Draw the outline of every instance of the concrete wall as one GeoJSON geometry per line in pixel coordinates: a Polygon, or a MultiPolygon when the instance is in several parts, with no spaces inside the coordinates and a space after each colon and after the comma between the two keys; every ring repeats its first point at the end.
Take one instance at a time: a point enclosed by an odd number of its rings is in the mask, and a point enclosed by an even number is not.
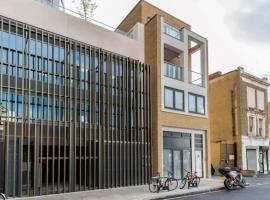
{"type": "MultiPolygon", "coordinates": [[[[0,15],[16,20],[26,23],[30,25],[44,29],[88,44],[100,48],[135,59],[139,60],[144,63],[144,41],[141,39],[145,36],[141,25],[138,40],[133,39],[106,29],[81,19],[65,13],[46,5],[36,1],[32,0],[0,0],[0,15]]],[[[136,24],[132,25],[135,26],[136,24]]]]}

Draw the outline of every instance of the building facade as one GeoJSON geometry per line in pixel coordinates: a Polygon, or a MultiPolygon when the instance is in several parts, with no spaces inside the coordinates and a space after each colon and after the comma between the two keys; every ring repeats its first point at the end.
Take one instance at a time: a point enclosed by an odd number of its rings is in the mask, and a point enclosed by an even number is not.
{"type": "Polygon", "coordinates": [[[222,166],[239,167],[245,170],[251,170],[260,173],[268,174],[269,168],[269,142],[268,119],[268,114],[267,91],[268,86],[267,79],[262,79],[245,72],[240,66],[239,68],[233,71],[223,74],[220,72],[210,75],[209,88],[210,121],[211,135],[212,163],[215,169],[217,169],[222,166]]]}
{"type": "Polygon", "coordinates": [[[153,149],[152,153],[153,175],[160,174],[165,176],[172,172],[175,178],[181,178],[186,174],[185,169],[195,171],[202,177],[206,177],[210,176],[209,170],[210,168],[210,143],[208,112],[208,69],[207,40],[203,37],[192,31],[190,25],[182,21],[152,5],[147,2],[142,0],[133,9],[120,24],[118,28],[126,32],[132,31],[133,26],[138,22],[144,25],[145,62],[151,65],[151,93],[153,149]]]}
{"type": "Polygon", "coordinates": [[[10,196],[29,196],[97,189],[146,184],[151,174],[151,139],[150,90],[150,66],[144,63],[144,50],[142,46],[140,25],[135,26],[132,38],[105,29],[35,1],[31,0],[0,0],[0,94],[1,112],[5,109],[6,115],[1,114],[1,123],[0,154],[1,158],[0,169],[0,190],[10,196]]]}

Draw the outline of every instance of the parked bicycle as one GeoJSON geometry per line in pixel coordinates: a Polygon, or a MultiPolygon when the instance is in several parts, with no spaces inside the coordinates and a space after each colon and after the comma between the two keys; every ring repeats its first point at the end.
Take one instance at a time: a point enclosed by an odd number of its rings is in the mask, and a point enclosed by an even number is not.
{"type": "Polygon", "coordinates": [[[198,187],[198,186],[200,182],[200,177],[197,176],[197,172],[194,172],[188,171],[185,169],[183,169],[187,172],[186,173],[185,177],[181,180],[179,182],[179,188],[182,189],[186,186],[187,183],[188,185],[188,190],[191,187],[198,187]]]}
{"type": "Polygon", "coordinates": [[[0,200],[6,200],[7,199],[5,195],[6,194],[0,193],[0,200]]]}
{"type": "Polygon", "coordinates": [[[174,190],[178,187],[178,183],[177,179],[175,179],[174,180],[173,175],[170,171],[168,177],[160,177],[160,175],[156,176],[157,177],[152,177],[151,181],[149,183],[149,191],[153,193],[157,193],[161,190],[165,190],[170,191],[174,190]]]}

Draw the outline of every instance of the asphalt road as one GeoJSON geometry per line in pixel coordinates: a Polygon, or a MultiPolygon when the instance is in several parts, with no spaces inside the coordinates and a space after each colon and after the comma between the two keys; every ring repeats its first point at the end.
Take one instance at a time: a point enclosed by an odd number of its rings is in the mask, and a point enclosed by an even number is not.
{"type": "Polygon", "coordinates": [[[173,200],[229,200],[270,200],[270,181],[255,181],[250,183],[250,186],[247,187],[243,189],[237,189],[230,191],[225,190],[214,192],[196,195],[186,197],[174,198],[170,199],[173,200]]]}

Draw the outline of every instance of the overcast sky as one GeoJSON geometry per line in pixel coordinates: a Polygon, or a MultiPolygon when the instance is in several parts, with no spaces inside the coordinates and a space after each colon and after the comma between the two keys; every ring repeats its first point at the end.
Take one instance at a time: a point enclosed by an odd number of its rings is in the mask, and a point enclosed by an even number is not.
{"type": "MultiPolygon", "coordinates": [[[[147,1],[191,25],[192,30],[207,38],[209,42],[209,67],[210,73],[217,71],[227,72],[239,66],[244,67],[246,71],[253,73],[259,76],[270,74],[270,0],[149,0],[147,1]]],[[[140,0],[95,0],[98,6],[95,12],[94,19],[101,21],[116,28],[121,21],[140,0]]],[[[71,0],[66,0],[67,7],[70,7],[71,0]]]]}

